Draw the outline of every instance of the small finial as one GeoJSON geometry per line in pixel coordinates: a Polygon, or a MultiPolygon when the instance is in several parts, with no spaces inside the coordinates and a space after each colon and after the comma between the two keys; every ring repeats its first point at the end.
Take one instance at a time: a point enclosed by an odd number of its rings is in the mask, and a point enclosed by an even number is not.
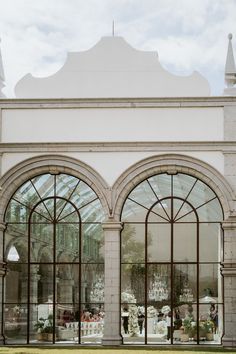
{"type": "Polygon", "coordinates": [[[112,26],[112,35],[114,38],[115,34],[115,26],[114,21],[113,19],[112,26]]]}
{"type": "Polygon", "coordinates": [[[232,37],[233,37],[231,33],[229,33],[228,36],[229,41],[228,44],[228,48],[226,60],[225,69],[225,81],[227,88],[233,88],[233,87],[236,83],[236,69],[234,57],[232,42],[232,37]]]}

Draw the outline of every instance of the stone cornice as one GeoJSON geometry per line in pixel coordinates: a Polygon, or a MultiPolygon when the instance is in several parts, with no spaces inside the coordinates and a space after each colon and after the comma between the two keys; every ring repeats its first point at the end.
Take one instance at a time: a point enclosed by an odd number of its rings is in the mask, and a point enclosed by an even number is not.
{"type": "Polygon", "coordinates": [[[156,141],[144,142],[96,142],[45,142],[23,143],[0,143],[0,154],[4,153],[23,152],[37,152],[68,152],[85,151],[83,152],[100,151],[115,152],[119,151],[132,152],[142,151],[142,152],[177,151],[199,151],[219,151],[225,154],[231,154],[236,153],[236,141],[216,141],[212,142],[208,141],[198,141],[192,142],[188,141],[184,142],[172,141],[154,142],[156,141]]]}
{"type": "Polygon", "coordinates": [[[0,109],[40,109],[73,108],[154,108],[163,107],[167,108],[176,107],[182,108],[195,107],[220,107],[236,105],[236,96],[211,96],[209,97],[169,97],[131,98],[87,98],[46,99],[17,99],[13,98],[5,99],[6,98],[0,99],[0,109]]]}

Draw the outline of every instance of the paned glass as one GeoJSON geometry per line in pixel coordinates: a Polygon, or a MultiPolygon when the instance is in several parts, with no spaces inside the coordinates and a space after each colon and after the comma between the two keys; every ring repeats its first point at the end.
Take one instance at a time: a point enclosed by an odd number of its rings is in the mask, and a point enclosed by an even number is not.
{"type": "Polygon", "coordinates": [[[5,276],[5,299],[6,299],[8,303],[15,303],[19,304],[23,303],[27,303],[28,299],[28,269],[27,264],[9,262],[8,265],[8,273],[6,278],[5,276]]]}
{"type": "Polygon", "coordinates": [[[4,257],[6,261],[17,262],[27,262],[28,260],[28,236],[26,236],[26,230],[24,230],[24,228],[26,229],[28,225],[26,224],[18,224],[10,225],[10,223],[7,227],[7,231],[5,233],[5,253],[4,257]]]}
{"type": "Polygon", "coordinates": [[[195,213],[193,208],[186,202],[182,200],[178,199],[173,199],[173,217],[175,222],[197,222],[197,216],[195,213]]]}
{"type": "Polygon", "coordinates": [[[171,225],[170,223],[160,224],[149,224],[148,222],[147,227],[147,262],[167,262],[171,260],[171,225]]]}
{"type": "Polygon", "coordinates": [[[80,181],[70,198],[69,200],[74,204],[75,204],[78,209],[79,209],[88,203],[92,202],[95,199],[97,199],[97,196],[93,190],[87,184],[82,181],[80,181]]]}
{"type": "Polygon", "coordinates": [[[221,260],[221,255],[220,253],[222,248],[221,245],[221,228],[219,223],[201,223],[203,224],[199,224],[199,261],[202,262],[220,262],[221,260]]]}
{"type": "Polygon", "coordinates": [[[204,303],[212,303],[219,302],[219,300],[222,300],[220,295],[222,291],[221,286],[221,277],[219,277],[220,271],[220,264],[218,263],[213,263],[211,264],[200,264],[199,269],[199,302],[204,303]],[[219,297],[218,299],[218,295],[219,293],[219,297]]]}
{"type": "Polygon", "coordinates": [[[190,194],[193,187],[197,180],[196,178],[188,175],[183,174],[179,173],[181,174],[174,175],[173,178],[173,195],[174,197],[178,197],[182,199],[186,199],[189,194],[190,194]]]}
{"type": "Polygon", "coordinates": [[[150,264],[147,268],[147,302],[151,305],[153,305],[161,310],[162,307],[170,303],[171,293],[171,268],[170,264],[150,264]]]}
{"type": "Polygon", "coordinates": [[[174,260],[176,262],[195,262],[197,259],[197,224],[193,223],[178,223],[174,224],[173,236],[173,240],[174,260]]]}
{"type": "Polygon", "coordinates": [[[156,194],[158,198],[158,199],[162,199],[171,196],[171,176],[167,174],[163,173],[165,174],[161,174],[148,178],[148,180],[156,194]]]}
{"type": "Polygon", "coordinates": [[[25,304],[14,303],[8,304],[6,303],[4,306],[4,320],[3,327],[5,338],[5,343],[8,344],[26,344],[27,340],[27,325],[26,327],[27,319],[27,305],[25,304]]]}
{"type": "Polygon", "coordinates": [[[148,182],[149,181],[145,181],[141,183],[129,194],[129,199],[133,200],[149,209],[152,205],[158,201],[158,199],[154,191],[148,182]]]}
{"type": "Polygon", "coordinates": [[[122,221],[131,222],[145,222],[146,216],[148,212],[148,209],[128,199],[127,199],[123,208],[122,213],[122,221]]]}
{"type": "Polygon", "coordinates": [[[192,303],[197,301],[197,265],[195,264],[191,264],[185,263],[187,264],[174,264],[173,267],[173,277],[174,281],[173,288],[173,295],[174,303],[178,306],[183,304],[184,303],[192,303]]]}
{"type": "Polygon", "coordinates": [[[171,200],[170,198],[168,199],[164,199],[159,202],[152,207],[148,216],[148,222],[166,222],[170,221],[171,217],[171,200]]]}
{"type": "Polygon", "coordinates": [[[54,196],[55,192],[55,176],[50,174],[44,174],[31,179],[31,180],[37,192],[40,197],[40,199],[44,199],[45,198],[54,196]]]}
{"type": "Polygon", "coordinates": [[[121,238],[122,242],[121,249],[121,256],[122,262],[127,263],[135,263],[139,262],[144,263],[145,257],[145,224],[130,224],[125,223],[122,231],[121,238]]]}
{"type": "Polygon", "coordinates": [[[30,260],[33,262],[40,262],[42,257],[47,258],[48,263],[53,261],[53,250],[54,246],[53,233],[53,224],[31,224],[30,245],[31,245],[30,260]]]}
{"type": "Polygon", "coordinates": [[[82,224],[82,262],[104,262],[104,241],[103,232],[101,224],[95,223],[85,223],[87,224],[82,224]]]}
{"type": "Polygon", "coordinates": [[[23,204],[13,199],[12,199],[8,205],[6,213],[6,219],[5,217],[6,222],[13,223],[26,223],[29,215],[30,209],[26,207],[27,206],[23,204]]]}
{"type": "Polygon", "coordinates": [[[79,325],[80,317],[79,304],[77,303],[58,303],[56,306],[56,341],[59,342],[66,343],[70,342],[74,343],[78,343],[79,339],[79,325]]]}
{"type": "Polygon", "coordinates": [[[78,211],[80,211],[81,219],[82,222],[96,222],[94,223],[102,222],[104,219],[104,214],[103,210],[101,206],[101,203],[98,198],[96,200],[83,207],[78,211]]]}
{"type": "Polygon", "coordinates": [[[53,265],[51,264],[44,264],[41,263],[37,264],[32,264],[30,267],[30,303],[50,304],[45,307],[47,307],[51,304],[52,304],[53,299],[54,281],[54,276],[53,265]]]}
{"type": "Polygon", "coordinates": [[[89,303],[85,303],[87,304],[82,304],[81,309],[81,318],[80,329],[81,343],[91,343],[91,341],[94,343],[101,343],[102,338],[104,329],[104,323],[105,319],[104,306],[103,304],[89,303]]]}
{"type": "Polygon", "coordinates": [[[82,264],[81,267],[81,302],[86,303],[104,303],[104,264],[82,264]]]}
{"type": "Polygon", "coordinates": [[[145,282],[145,265],[143,264],[122,264],[121,267],[121,301],[123,304],[126,303],[144,303],[145,295],[144,280],[145,282]]]}
{"type": "Polygon", "coordinates": [[[60,224],[56,224],[56,256],[57,262],[72,262],[76,260],[78,261],[79,260],[80,244],[79,225],[77,224],[70,224],[58,223],[60,224]]]}
{"type": "Polygon", "coordinates": [[[73,176],[64,174],[60,174],[56,176],[56,195],[64,198],[65,199],[69,199],[72,193],[76,187],[81,181],[77,178],[73,176]]]}
{"type": "Polygon", "coordinates": [[[199,221],[202,222],[219,222],[223,220],[222,209],[218,200],[219,199],[215,199],[197,209],[197,212],[199,217],[199,221]]]}
{"type": "Polygon", "coordinates": [[[68,264],[58,264],[56,267],[57,280],[56,285],[57,289],[56,292],[56,301],[59,303],[64,303],[64,304],[76,302],[77,304],[79,301],[79,289],[80,265],[78,264],[70,263],[72,264],[66,263],[68,264]]]}
{"type": "Polygon", "coordinates": [[[215,193],[209,188],[206,184],[199,180],[198,179],[193,189],[187,199],[189,203],[193,205],[194,208],[198,208],[201,205],[216,197],[215,193]]]}

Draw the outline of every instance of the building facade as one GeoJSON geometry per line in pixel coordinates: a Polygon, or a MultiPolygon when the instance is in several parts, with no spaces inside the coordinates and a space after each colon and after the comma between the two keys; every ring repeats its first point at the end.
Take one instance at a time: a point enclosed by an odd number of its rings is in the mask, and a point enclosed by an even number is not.
{"type": "MultiPolygon", "coordinates": [[[[16,98],[8,99],[2,96],[0,100],[1,154],[0,202],[1,248],[0,296],[2,314],[0,324],[2,345],[52,343],[81,344],[100,343],[104,345],[141,344],[159,345],[188,344],[236,346],[236,94],[234,86],[236,73],[230,35],[225,77],[227,86],[222,96],[211,97],[207,81],[198,73],[185,77],[174,76],[162,68],[155,53],[136,51],[120,37],[105,37],[90,50],[80,53],[70,53],[64,66],[59,72],[48,78],[37,78],[27,75],[16,85],[16,98]]],[[[3,87],[4,75],[0,59],[0,88],[3,87]]]]}

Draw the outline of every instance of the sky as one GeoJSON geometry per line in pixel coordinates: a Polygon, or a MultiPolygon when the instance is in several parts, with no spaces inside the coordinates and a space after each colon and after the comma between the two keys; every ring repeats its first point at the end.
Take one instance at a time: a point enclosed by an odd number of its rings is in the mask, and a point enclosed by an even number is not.
{"type": "Polygon", "coordinates": [[[14,97],[14,88],[19,79],[28,73],[38,77],[46,77],[58,71],[63,65],[66,59],[67,52],[75,52],[87,50],[97,43],[102,36],[112,36],[112,20],[115,24],[115,35],[124,37],[129,44],[139,50],[148,50],[158,52],[160,62],[164,68],[175,74],[182,75],[188,75],[195,71],[199,72],[209,80],[212,95],[221,95],[224,89],[224,71],[228,42],[228,34],[233,33],[232,41],[236,59],[236,0],[6,0],[0,0],[0,33],[1,41],[0,45],[5,75],[5,87],[2,92],[8,97],[14,97]]]}

